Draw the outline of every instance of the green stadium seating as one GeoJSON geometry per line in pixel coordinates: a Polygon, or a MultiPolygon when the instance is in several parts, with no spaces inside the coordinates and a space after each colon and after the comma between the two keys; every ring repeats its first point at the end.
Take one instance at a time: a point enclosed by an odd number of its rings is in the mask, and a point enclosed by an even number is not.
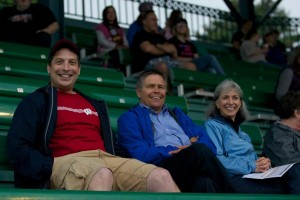
{"type": "Polygon", "coordinates": [[[81,71],[79,76],[78,79],[77,83],[86,84],[96,85],[110,87],[123,88],[125,84],[124,74],[122,72],[107,68],[93,67],[85,65],[82,65],[81,71]]]}
{"type": "Polygon", "coordinates": [[[262,152],[262,143],[263,143],[261,131],[259,127],[257,125],[249,124],[244,123],[244,124],[241,125],[241,130],[248,134],[250,136],[251,140],[252,143],[257,154],[260,155],[262,152]]]}
{"type": "Polygon", "coordinates": [[[7,136],[1,134],[0,137],[0,190],[6,188],[12,188],[14,187],[13,182],[14,184],[14,178],[13,171],[10,165],[8,160],[7,147],[7,136]]]}
{"type": "Polygon", "coordinates": [[[24,199],[36,199],[51,200],[74,199],[93,200],[97,199],[114,200],[154,200],[206,200],[220,200],[218,199],[227,200],[270,200],[268,199],[277,200],[298,200],[300,195],[289,195],[267,194],[233,194],[193,193],[178,193],[140,192],[106,192],[92,191],[52,190],[14,189],[9,189],[5,190],[0,190],[1,200],[24,199]]]}
{"type": "Polygon", "coordinates": [[[8,127],[10,126],[11,122],[14,112],[15,111],[18,104],[21,100],[21,98],[14,98],[10,97],[0,96],[0,116],[1,116],[0,120],[0,124],[2,127],[3,125],[2,130],[5,130],[5,126],[8,127]]]}
{"type": "Polygon", "coordinates": [[[40,87],[44,86],[49,83],[46,81],[40,80],[14,76],[0,75],[0,95],[4,96],[23,97],[31,93],[40,87]]]}
{"type": "Polygon", "coordinates": [[[3,74],[21,76],[36,78],[41,78],[48,77],[47,68],[46,69],[47,64],[46,60],[40,61],[42,60],[27,60],[20,58],[14,58],[12,59],[11,57],[1,56],[0,59],[0,70],[1,74],[3,74]]]}
{"type": "Polygon", "coordinates": [[[26,45],[14,43],[4,42],[0,41],[0,55],[14,58],[21,58],[27,60],[38,60],[43,61],[47,60],[49,52],[49,48],[45,48],[41,47],[33,46],[26,45]]]}
{"type": "Polygon", "coordinates": [[[184,89],[193,88],[202,88],[208,90],[214,90],[216,85],[218,84],[225,79],[229,77],[221,75],[220,75],[207,72],[197,72],[185,69],[173,68],[171,70],[171,76],[172,82],[173,84],[179,86],[177,85],[183,84],[184,85],[184,89]]]}
{"type": "Polygon", "coordinates": [[[226,73],[229,77],[240,77],[248,78],[261,81],[272,81],[276,82],[279,74],[280,70],[276,68],[268,67],[257,64],[246,62],[238,60],[228,57],[220,57],[222,58],[218,58],[218,60],[226,73]]]}

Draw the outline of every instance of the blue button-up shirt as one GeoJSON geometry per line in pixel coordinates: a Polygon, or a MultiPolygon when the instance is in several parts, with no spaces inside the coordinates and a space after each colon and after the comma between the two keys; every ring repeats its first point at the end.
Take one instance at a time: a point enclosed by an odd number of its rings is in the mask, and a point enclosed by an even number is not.
{"type": "Polygon", "coordinates": [[[170,114],[166,105],[164,105],[161,112],[157,113],[152,109],[144,104],[140,103],[140,106],[146,108],[149,112],[150,118],[152,122],[153,126],[154,137],[155,145],[158,146],[167,146],[169,145],[173,146],[177,146],[190,145],[191,143],[188,137],[184,132],[183,130],[175,120],[170,114]]]}

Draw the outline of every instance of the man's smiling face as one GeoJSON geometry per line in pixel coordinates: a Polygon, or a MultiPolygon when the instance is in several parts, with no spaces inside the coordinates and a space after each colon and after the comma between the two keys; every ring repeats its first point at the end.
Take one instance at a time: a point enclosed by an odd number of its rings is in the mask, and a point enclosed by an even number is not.
{"type": "Polygon", "coordinates": [[[166,94],[166,84],[164,80],[161,76],[156,74],[153,74],[148,76],[143,80],[142,87],[137,89],[137,95],[139,98],[141,103],[142,103],[151,108],[156,112],[159,113],[161,110],[165,102],[166,94]]]}
{"type": "Polygon", "coordinates": [[[50,75],[50,77],[51,85],[55,87],[59,90],[64,92],[71,93],[74,87],[76,81],[80,73],[80,67],[77,55],[73,52],[68,49],[64,48],[56,52],[50,64],[50,65],[47,66],[47,70],[50,75]]]}

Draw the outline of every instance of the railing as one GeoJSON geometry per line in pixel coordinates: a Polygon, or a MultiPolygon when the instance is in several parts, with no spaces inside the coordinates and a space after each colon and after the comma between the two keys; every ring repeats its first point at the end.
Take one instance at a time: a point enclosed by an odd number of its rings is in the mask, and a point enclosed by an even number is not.
{"type": "MultiPolygon", "coordinates": [[[[167,18],[172,10],[179,9],[183,12],[183,16],[187,19],[189,26],[192,39],[199,39],[218,42],[230,43],[232,34],[237,30],[237,26],[230,13],[225,11],[182,2],[174,0],[147,0],[153,3],[154,7],[154,10],[158,17],[160,26],[164,27],[167,18]]],[[[106,6],[111,5],[115,7],[120,25],[126,29],[137,17],[139,13],[138,8],[139,3],[144,1],[138,0],[64,0],[65,6],[65,17],[98,23],[102,21],[102,11],[106,6]]],[[[270,18],[258,28],[262,34],[272,29],[276,29],[282,32],[280,39],[289,47],[299,44],[300,38],[300,18],[270,18]]]]}
{"type": "MultiPolygon", "coordinates": [[[[237,30],[237,26],[230,13],[225,11],[182,2],[175,0],[64,0],[65,18],[78,20],[84,22],[98,23],[102,21],[102,12],[105,7],[112,4],[116,10],[119,22],[122,27],[127,28],[137,17],[139,13],[138,8],[140,2],[148,1],[153,3],[154,7],[154,10],[158,17],[160,26],[164,27],[167,18],[172,10],[179,9],[183,12],[183,16],[187,19],[189,26],[192,39],[197,39],[217,42],[230,43],[232,34],[237,30]]],[[[276,29],[281,32],[280,39],[285,43],[288,48],[292,47],[296,45],[300,45],[300,18],[268,18],[259,28],[259,32],[262,34],[271,29],[276,29]]],[[[1,5],[11,4],[13,0],[0,0],[1,5]]],[[[35,3],[37,0],[33,0],[35,3]]]]}

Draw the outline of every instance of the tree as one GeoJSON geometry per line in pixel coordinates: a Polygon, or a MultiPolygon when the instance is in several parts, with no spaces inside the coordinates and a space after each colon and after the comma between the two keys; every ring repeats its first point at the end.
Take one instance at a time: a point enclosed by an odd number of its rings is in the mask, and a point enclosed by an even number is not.
{"type": "MultiPolygon", "coordinates": [[[[232,16],[221,16],[221,18],[216,20],[212,21],[210,25],[206,26],[203,36],[200,38],[208,40],[230,43],[232,34],[236,31],[238,27],[232,16]],[[223,17],[228,19],[224,20],[222,19],[223,17]]],[[[291,28],[287,23],[288,15],[286,11],[278,6],[272,13],[270,16],[271,18],[267,19],[259,28],[259,33],[265,33],[271,29],[276,29],[280,32],[289,32],[291,28]],[[277,20],[271,20],[275,18],[277,20]]],[[[256,18],[256,22],[259,22],[260,20],[265,14],[274,4],[276,0],[261,0],[256,4],[254,5],[254,9],[256,18]]],[[[239,0],[232,0],[231,2],[240,14],[239,5],[239,0]]]]}

